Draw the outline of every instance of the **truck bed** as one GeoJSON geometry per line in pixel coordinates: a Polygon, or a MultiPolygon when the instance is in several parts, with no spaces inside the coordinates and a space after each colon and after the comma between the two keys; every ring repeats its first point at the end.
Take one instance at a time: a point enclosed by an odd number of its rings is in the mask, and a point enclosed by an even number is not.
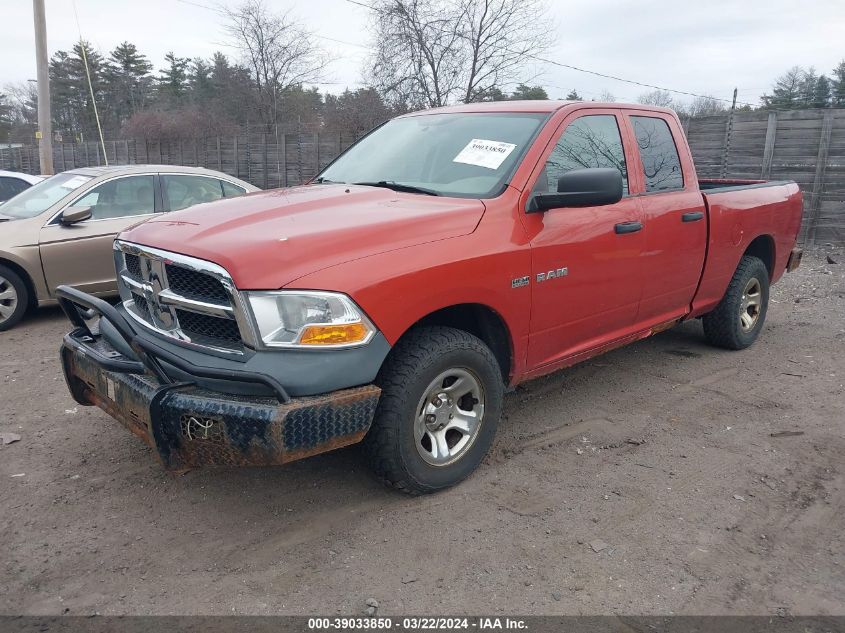
{"type": "Polygon", "coordinates": [[[699,179],[699,187],[701,191],[705,193],[710,192],[714,193],[718,191],[744,189],[772,186],[778,186],[788,184],[793,181],[782,180],[777,181],[742,179],[699,179]]]}
{"type": "Polygon", "coordinates": [[[699,316],[713,309],[721,299],[742,256],[754,240],[761,242],[762,252],[771,252],[771,260],[766,262],[772,284],[784,273],[790,252],[796,241],[802,215],[802,194],[794,181],[778,181],[723,179],[703,179],[699,181],[708,216],[708,245],[706,261],[697,293],[693,303],[691,316],[699,316]]]}

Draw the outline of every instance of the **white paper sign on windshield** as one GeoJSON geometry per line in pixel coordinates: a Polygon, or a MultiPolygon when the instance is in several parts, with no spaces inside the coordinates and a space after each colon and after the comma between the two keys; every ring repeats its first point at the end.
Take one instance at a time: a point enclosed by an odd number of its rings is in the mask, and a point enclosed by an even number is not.
{"type": "Polygon", "coordinates": [[[515,148],[515,144],[508,143],[483,139],[472,139],[453,160],[453,162],[461,163],[483,167],[495,170],[499,168],[503,162],[515,148]]]}
{"type": "Polygon", "coordinates": [[[89,178],[84,176],[76,176],[60,184],[60,186],[71,190],[77,188],[89,180],[89,178]]]}

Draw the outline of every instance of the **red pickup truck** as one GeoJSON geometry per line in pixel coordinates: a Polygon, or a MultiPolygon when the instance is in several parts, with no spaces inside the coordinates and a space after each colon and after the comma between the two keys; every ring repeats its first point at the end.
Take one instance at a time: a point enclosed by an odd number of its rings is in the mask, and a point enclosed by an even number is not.
{"type": "Polygon", "coordinates": [[[706,339],[717,346],[737,350],[752,345],[764,325],[771,283],[800,263],[801,251],[795,247],[802,214],[802,198],[795,182],[699,180],[678,119],[671,110],[634,105],[535,101],[472,104],[414,113],[388,121],[342,154],[309,184],[210,203],[150,220],[120,235],[114,249],[121,299],[116,307],[67,286],[57,293],[75,328],[63,339],[62,360],[69,389],[80,404],[100,406],[154,448],[166,469],[177,470],[212,464],[279,464],[361,441],[373,469],[387,483],[409,493],[427,493],[455,484],[475,469],[494,441],[505,389],[700,316],[706,339]]]}

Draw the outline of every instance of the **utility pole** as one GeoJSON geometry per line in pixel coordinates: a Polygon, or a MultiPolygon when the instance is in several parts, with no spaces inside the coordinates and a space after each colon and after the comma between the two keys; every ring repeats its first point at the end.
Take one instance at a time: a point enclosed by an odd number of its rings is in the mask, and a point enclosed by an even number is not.
{"type": "Polygon", "coordinates": [[[731,111],[734,111],[736,107],[737,96],[738,92],[738,88],[735,87],[733,93],[733,98],[732,102],[731,111]]]}
{"type": "Polygon", "coordinates": [[[54,174],[53,167],[52,136],[47,42],[44,0],[33,0],[37,72],[37,97],[40,170],[42,175],[50,175],[54,174]]]}

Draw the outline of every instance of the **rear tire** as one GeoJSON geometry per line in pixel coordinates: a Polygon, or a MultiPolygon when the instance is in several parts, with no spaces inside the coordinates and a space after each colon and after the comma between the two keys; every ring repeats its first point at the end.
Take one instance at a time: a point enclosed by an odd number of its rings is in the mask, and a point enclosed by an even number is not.
{"type": "Polygon", "coordinates": [[[30,300],[28,288],[19,275],[10,268],[0,265],[0,331],[5,331],[15,326],[24,316],[28,309],[30,300]]]}
{"type": "Polygon", "coordinates": [[[747,348],[757,339],[765,321],[769,298],[769,272],[763,261],[754,256],[743,256],[721,301],[715,309],[703,317],[703,326],[706,339],[713,345],[727,349],[738,350],[747,348]]]}
{"type": "Polygon", "coordinates": [[[446,327],[423,327],[412,331],[399,341],[380,371],[376,381],[382,392],[373,423],[363,442],[363,447],[371,468],[384,483],[412,495],[431,493],[457,484],[474,471],[486,455],[493,441],[502,409],[503,391],[502,373],[492,352],[480,339],[464,331],[446,327]]]}

